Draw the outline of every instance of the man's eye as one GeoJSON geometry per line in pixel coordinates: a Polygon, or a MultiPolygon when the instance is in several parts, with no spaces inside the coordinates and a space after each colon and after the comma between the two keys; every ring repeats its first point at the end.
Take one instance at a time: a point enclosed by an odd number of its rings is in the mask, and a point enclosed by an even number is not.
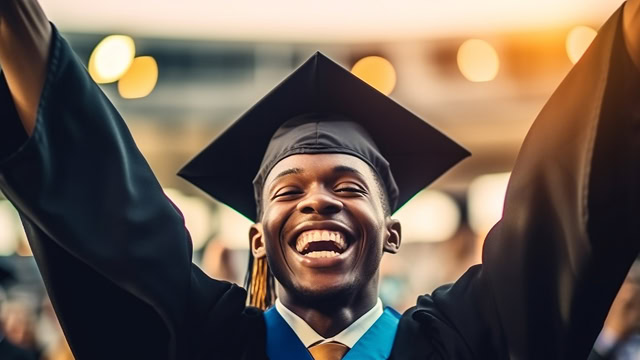
{"type": "Polygon", "coordinates": [[[275,198],[286,196],[295,195],[297,195],[301,193],[301,191],[297,189],[283,189],[275,194],[274,197],[275,198]]]}
{"type": "Polygon", "coordinates": [[[354,186],[342,186],[335,189],[336,192],[358,193],[364,194],[365,192],[364,190],[358,187],[354,186]]]}

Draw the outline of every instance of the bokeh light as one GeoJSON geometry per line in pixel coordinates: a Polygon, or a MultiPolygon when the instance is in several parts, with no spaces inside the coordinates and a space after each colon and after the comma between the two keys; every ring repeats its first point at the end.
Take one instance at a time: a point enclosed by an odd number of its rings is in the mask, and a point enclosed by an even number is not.
{"type": "Polygon", "coordinates": [[[141,98],[150,94],[155,87],[158,79],[158,65],[154,58],[150,56],[141,56],[134,59],[128,70],[120,79],[118,83],[118,91],[123,98],[130,99],[141,98]]]}
{"type": "Polygon", "coordinates": [[[90,57],[88,68],[90,74],[95,82],[101,84],[115,82],[126,73],[133,61],[135,54],[135,43],[131,37],[123,35],[110,35],[103,39],[95,48],[90,57]]]}
{"type": "Polygon", "coordinates": [[[567,54],[571,62],[574,64],[579,60],[590,45],[597,34],[597,31],[587,26],[575,26],[568,34],[566,40],[566,48],[567,54]]]}
{"type": "Polygon", "coordinates": [[[498,173],[485,175],[478,177],[471,182],[468,191],[468,213],[470,228],[477,234],[482,236],[486,235],[489,231],[502,217],[504,201],[508,182],[510,177],[510,173],[498,173]]]}
{"type": "Polygon", "coordinates": [[[495,49],[486,41],[478,39],[471,39],[464,42],[458,49],[457,58],[458,67],[465,78],[473,82],[485,82],[493,80],[498,74],[500,64],[498,55],[495,49]]]}
{"type": "Polygon", "coordinates": [[[456,232],[460,224],[461,217],[459,208],[455,201],[447,194],[434,190],[423,190],[400,209],[392,216],[400,221],[402,228],[402,234],[403,242],[407,243],[416,242],[440,242],[450,239],[456,232]]]}
{"type": "Polygon", "coordinates": [[[386,95],[389,95],[395,87],[397,78],[396,77],[396,72],[392,64],[384,58],[379,56],[367,56],[356,62],[352,68],[351,72],[371,86],[386,95]]]}
{"type": "Polygon", "coordinates": [[[227,205],[221,203],[219,207],[220,227],[216,240],[224,244],[227,248],[247,250],[250,248],[249,233],[250,227],[254,223],[227,205]]]}

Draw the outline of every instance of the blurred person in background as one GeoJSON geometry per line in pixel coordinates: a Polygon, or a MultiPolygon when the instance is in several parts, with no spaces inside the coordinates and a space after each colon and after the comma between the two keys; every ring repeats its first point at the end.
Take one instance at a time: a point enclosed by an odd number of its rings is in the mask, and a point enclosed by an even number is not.
{"type": "Polygon", "coordinates": [[[617,291],[640,248],[638,223],[640,170],[637,96],[640,91],[640,0],[632,0],[618,10],[603,27],[591,47],[553,95],[531,129],[512,174],[503,217],[486,239],[482,265],[473,266],[457,282],[420,297],[416,306],[401,315],[382,307],[378,298],[379,263],[383,253],[395,253],[400,246],[401,229],[391,212],[467,154],[456,144],[321,55],[315,55],[182,170],[194,183],[256,221],[249,232],[252,250],[249,293],[235,285],[211,279],[191,263],[192,249],[180,214],[165,197],[118,115],[34,0],[6,0],[0,3],[0,59],[6,80],[0,88],[0,187],[19,211],[54,305],[77,359],[149,358],[154,359],[338,359],[343,358],[444,359],[586,359],[617,291]],[[325,143],[326,137],[337,142],[324,148],[305,147],[305,140],[325,143]],[[400,154],[391,171],[388,161],[396,149],[400,154]],[[315,238],[288,237],[301,231],[315,238]],[[354,223],[355,230],[346,229],[345,218],[354,223]],[[426,169],[416,166],[419,160],[430,164],[426,169]],[[391,118],[397,123],[380,126],[391,118]]]}
{"type": "Polygon", "coordinates": [[[28,325],[18,319],[13,318],[12,308],[7,308],[7,293],[6,289],[16,280],[6,262],[0,262],[0,359],[5,360],[37,360],[38,358],[35,352],[29,350],[21,346],[12,339],[11,335],[20,342],[25,343],[32,344],[26,335],[28,332],[28,325]],[[9,319],[9,324],[6,323],[9,319]]]}
{"type": "Polygon", "coordinates": [[[636,259],[630,271],[612,305],[602,330],[595,344],[589,360],[629,360],[640,359],[640,260],[636,259]]]}
{"type": "Polygon", "coordinates": [[[37,319],[36,309],[34,308],[32,299],[22,295],[15,297],[11,297],[5,304],[0,314],[2,320],[5,336],[12,342],[26,349],[30,349],[35,352],[38,347],[35,335],[35,331],[37,319]]]}
{"type": "Polygon", "coordinates": [[[39,322],[37,336],[39,341],[44,349],[42,353],[41,360],[74,360],[73,355],[65,338],[51,303],[49,299],[46,296],[43,302],[39,322]]]}

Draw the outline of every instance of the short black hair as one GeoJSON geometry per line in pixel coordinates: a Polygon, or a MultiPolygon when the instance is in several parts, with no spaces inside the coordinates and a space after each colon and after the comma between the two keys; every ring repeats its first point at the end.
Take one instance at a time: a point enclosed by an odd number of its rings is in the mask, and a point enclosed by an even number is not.
{"type": "Polygon", "coordinates": [[[372,170],[374,180],[378,189],[379,197],[385,217],[387,216],[391,216],[391,209],[388,195],[382,181],[379,176],[376,172],[372,170]]]}

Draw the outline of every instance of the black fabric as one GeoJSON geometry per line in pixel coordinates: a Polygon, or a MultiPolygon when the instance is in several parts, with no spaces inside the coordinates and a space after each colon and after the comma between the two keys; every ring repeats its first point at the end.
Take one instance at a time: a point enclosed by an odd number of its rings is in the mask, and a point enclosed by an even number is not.
{"type": "Polygon", "coordinates": [[[388,162],[383,156],[365,129],[360,125],[341,115],[313,113],[298,116],[284,123],[275,133],[271,139],[267,148],[258,173],[253,181],[258,214],[261,207],[260,201],[265,181],[272,168],[281,160],[291,155],[298,154],[340,153],[355,156],[367,163],[375,172],[384,185],[389,205],[391,211],[396,210],[399,191],[390,169],[388,162]]]}
{"type": "Polygon", "coordinates": [[[640,77],[625,48],[619,10],[601,29],[598,36],[582,58],[564,80],[540,113],[526,138],[514,168],[507,192],[503,218],[490,233],[484,247],[484,271],[489,272],[488,281],[503,320],[504,332],[512,356],[529,356],[543,358],[551,352],[558,358],[582,359],[587,357],[616,294],[639,250],[640,226],[636,215],[640,213],[640,131],[639,103],[640,77]]]}
{"type": "MultiPolygon", "coordinates": [[[[16,110],[12,100],[11,95],[7,86],[2,86],[0,89],[0,98],[4,102],[0,105],[3,111],[2,116],[2,131],[0,131],[0,160],[8,157],[15,152],[23,144],[27,141],[28,137],[26,132],[20,121],[16,110]]],[[[2,74],[1,82],[6,83],[3,72],[2,74]]]]}
{"type": "MultiPolygon", "coordinates": [[[[619,10],[601,30],[592,46],[554,94],[534,124],[522,148],[508,188],[504,216],[487,237],[483,253],[483,264],[472,267],[454,284],[441,287],[431,295],[419,296],[416,306],[403,313],[392,350],[391,359],[586,359],[617,291],[638,252],[640,200],[638,188],[640,160],[639,76],[622,43],[619,10]]],[[[265,326],[261,311],[245,307],[246,291],[235,285],[211,279],[191,263],[191,244],[181,215],[166,197],[134,143],[119,115],[88,75],[56,31],[35,133],[0,162],[0,187],[20,213],[53,304],[77,360],[126,359],[265,359],[265,326]]],[[[5,83],[0,81],[2,137],[21,136],[5,83]]]]}

